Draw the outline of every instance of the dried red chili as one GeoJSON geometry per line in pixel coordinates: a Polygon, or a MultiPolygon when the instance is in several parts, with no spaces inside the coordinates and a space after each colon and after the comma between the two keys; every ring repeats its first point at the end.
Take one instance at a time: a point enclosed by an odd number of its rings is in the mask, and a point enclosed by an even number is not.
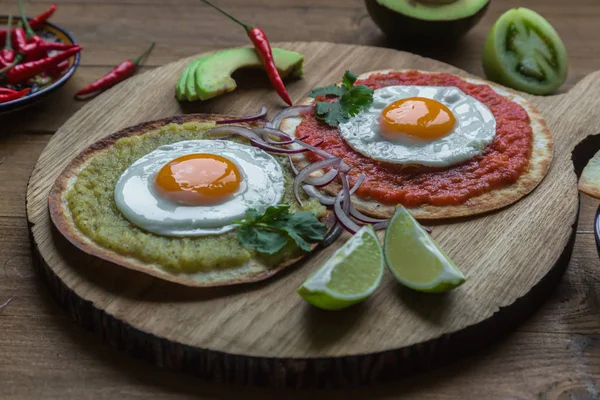
{"type": "Polygon", "coordinates": [[[269,79],[272,85],[278,94],[287,104],[291,106],[292,102],[274,62],[273,56],[270,44],[264,31],[260,28],[247,25],[235,18],[210,2],[206,0],[200,0],[215,9],[233,21],[240,25],[245,29],[257,52],[266,70],[269,79]]]}
{"type": "Polygon", "coordinates": [[[147,57],[153,49],[155,45],[154,41],[147,50],[138,57],[132,60],[127,60],[117,65],[114,69],[104,76],[76,93],[74,97],[79,100],[83,100],[83,96],[94,94],[98,94],[103,91],[132,76],[135,72],[143,59],[147,57]]]}

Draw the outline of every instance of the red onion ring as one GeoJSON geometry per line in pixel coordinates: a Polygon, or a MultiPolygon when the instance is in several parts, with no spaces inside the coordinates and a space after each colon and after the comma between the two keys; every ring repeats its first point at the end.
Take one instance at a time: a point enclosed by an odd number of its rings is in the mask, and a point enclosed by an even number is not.
{"type": "Polygon", "coordinates": [[[390,221],[387,219],[379,219],[373,218],[363,214],[354,207],[354,205],[350,204],[350,208],[349,213],[352,217],[361,222],[369,224],[370,224],[386,223],[390,221]]]}
{"type": "Polygon", "coordinates": [[[314,163],[307,166],[301,170],[299,172],[295,178],[293,184],[293,189],[296,199],[300,205],[303,205],[299,195],[299,189],[303,182],[308,178],[310,174],[322,169],[340,165],[341,159],[337,158],[331,158],[314,163]]]}
{"type": "Polygon", "coordinates": [[[298,175],[299,171],[296,167],[293,162],[292,157],[290,154],[288,157],[290,165],[291,168],[295,175],[298,175]]]}
{"type": "Polygon", "coordinates": [[[342,226],[337,222],[336,222],[332,228],[329,231],[321,242],[320,245],[323,247],[327,247],[337,240],[340,237],[344,230],[342,226]]]}
{"type": "Polygon", "coordinates": [[[292,106],[294,107],[289,107],[283,110],[276,115],[272,121],[272,122],[268,123],[268,127],[276,129],[279,129],[281,123],[284,119],[301,116],[305,114],[313,111],[313,106],[292,106]]]}
{"type": "Polygon", "coordinates": [[[366,177],[364,173],[361,173],[358,178],[356,182],[352,188],[350,190],[350,195],[353,195],[356,191],[362,184],[364,181],[366,177]]]}
{"type": "Polygon", "coordinates": [[[374,230],[379,230],[387,228],[387,227],[389,224],[389,220],[385,220],[385,221],[374,224],[373,227],[374,230]]]}
{"type": "Polygon", "coordinates": [[[259,113],[255,115],[246,117],[242,117],[234,119],[218,121],[214,123],[218,125],[222,124],[226,124],[241,123],[254,121],[258,120],[263,119],[266,117],[268,111],[266,107],[264,106],[263,105],[259,113]]]}
{"type": "Polygon", "coordinates": [[[353,234],[357,232],[361,228],[358,224],[351,220],[348,214],[350,206],[350,197],[348,184],[346,176],[344,173],[340,173],[343,189],[337,194],[336,199],[334,205],[334,212],[337,219],[340,224],[348,231],[353,234]],[[346,201],[342,201],[345,197],[346,201]]]}
{"type": "Polygon", "coordinates": [[[258,128],[254,129],[254,132],[260,135],[266,143],[278,145],[286,145],[294,143],[296,140],[285,133],[277,129],[265,127],[262,128],[258,128]],[[274,136],[282,140],[280,141],[271,140],[270,136],[274,136]]]}
{"type": "Polygon", "coordinates": [[[333,205],[335,201],[335,197],[330,196],[325,194],[318,190],[313,186],[309,185],[303,185],[302,188],[309,197],[316,198],[323,205],[329,206],[333,205]]]}
{"type": "Polygon", "coordinates": [[[261,142],[263,141],[261,137],[256,134],[255,132],[250,129],[239,126],[230,125],[226,126],[218,127],[208,130],[204,135],[211,137],[216,134],[227,133],[242,136],[252,141],[256,141],[261,142]]]}
{"type": "Polygon", "coordinates": [[[335,180],[338,175],[339,171],[333,168],[321,176],[317,177],[309,177],[305,179],[306,183],[320,188],[328,185],[335,180]]]}
{"type": "Polygon", "coordinates": [[[263,150],[279,154],[296,154],[306,152],[310,150],[303,148],[299,148],[293,149],[276,147],[272,145],[265,143],[261,138],[259,141],[251,139],[252,144],[257,147],[263,150]]]}

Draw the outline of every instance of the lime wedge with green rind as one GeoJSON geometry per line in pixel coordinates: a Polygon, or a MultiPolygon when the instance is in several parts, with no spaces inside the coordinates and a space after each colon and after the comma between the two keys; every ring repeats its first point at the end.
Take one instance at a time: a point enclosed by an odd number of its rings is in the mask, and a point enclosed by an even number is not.
{"type": "Polygon", "coordinates": [[[316,307],[328,310],[339,310],[360,302],[364,300],[374,293],[381,282],[384,270],[384,261],[383,250],[376,234],[371,226],[366,226],[361,229],[329,258],[322,267],[315,271],[303,284],[298,290],[299,294],[309,303],[316,307]]]}
{"type": "Polygon", "coordinates": [[[403,206],[398,206],[386,230],[384,246],[384,253],[387,266],[397,280],[404,285],[412,289],[423,292],[446,292],[459,286],[465,282],[466,278],[421,225],[411,215],[403,206]]]}

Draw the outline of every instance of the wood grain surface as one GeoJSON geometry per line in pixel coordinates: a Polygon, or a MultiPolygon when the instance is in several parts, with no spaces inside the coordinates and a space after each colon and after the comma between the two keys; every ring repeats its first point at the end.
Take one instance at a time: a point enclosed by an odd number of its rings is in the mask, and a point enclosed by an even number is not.
{"type": "MultiPolygon", "coordinates": [[[[160,364],[229,383],[289,386],[339,385],[365,383],[384,378],[395,377],[469,351],[484,337],[492,339],[525,317],[530,308],[522,303],[539,302],[560,268],[556,265],[570,238],[577,213],[578,198],[571,157],[572,148],[587,135],[600,130],[600,115],[586,112],[598,103],[593,93],[600,92],[600,71],[590,75],[565,94],[552,97],[525,96],[539,108],[555,138],[555,153],[551,170],[537,189],[516,204],[497,212],[434,227],[432,235],[470,280],[461,289],[443,296],[424,296],[401,290],[388,273],[378,293],[362,305],[334,314],[315,310],[294,294],[296,288],[347,239],[347,235],[289,272],[263,283],[219,290],[187,289],[120,268],[78,252],[55,231],[48,214],[48,194],[53,182],[69,161],[90,144],[125,127],[190,111],[190,105],[177,103],[172,94],[178,76],[191,59],[185,59],[139,75],[94,99],[60,127],[38,160],[27,189],[27,212],[35,249],[53,291],[79,323],[102,334],[109,342],[160,364]],[[104,319],[115,327],[104,329],[104,319]]],[[[311,88],[336,82],[347,68],[358,73],[389,68],[424,70],[465,74],[453,67],[434,60],[391,49],[320,42],[279,43],[282,48],[305,53],[305,78],[287,85],[291,98],[297,103],[311,88]]],[[[194,104],[194,110],[232,115],[250,115],[261,102],[274,111],[281,102],[252,76],[238,77],[239,91],[211,102],[194,104]]]]}
{"type": "MultiPolygon", "coordinates": [[[[152,38],[159,41],[157,52],[149,61],[151,67],[211,48],[246,44],[244,38],[235,29],[190,18],[184,14],[204,11],[193,1],[130,1],[117,3],[84,1],[62,3],[56,21],[72,31],[87,49],[82,66],[73,80],[51,100],[14,115],[0,117],[0,158],[5,157],[0,169],[0,179],[7,189],[0,198],[0,223],[4,233],[0,242],[0,304],[10,297],[14,300],[0,313],[0,345],[4,361],[0,366],[0,398],[196,398],[217,399],[238,398],[242,393],[249,398],[270,398],[331,397],[326,393],[306,391],[293,395],[288,392],[229,389],[203,384],[192,378],[176,375],[130,359],[102,345],[92,336],[79,328],[54,304],[32,269],[23,204],[26,181],[36,159],[50,136],[82,103],[73,102],[70,96],[77,88],[143,48],[152,38]],[[180,23],[171,37],[173,21],[179,18],[180,23]]],[[[523,398],[596,398],[600,364],[600,343],[598,261],[591,232],[596,201],[583,196],[576,246],[570,268],[551,300],[514,334],[484,353],[432,373],[405,381],[342,393],[346,398],[523,398]]],[[[387,42],[368,18],[361,1],[296,2],[290,1],[232,1],[222,0],[222,4],[264,27],[271,37],[281,40],[320,40],[393,46],[387,42]],[[269,5],[270,12],[261,12],[265,4],[269,5]],[[325,14],[328,25],[322,22],[325,14]]],[[[556,0],[494,1],[487,17],[454,49],[439,49],[421,52],[480,75],[479,52],[487,31],[497,16],[506,8],[521,5],[536,9],[555,25],[567,45],[571,61],[571,71],[566,88],[570,87],[584,75],[598,68],[600,44],[595,38],[600,6],[595,0],[566,2],[556,0]]],[[[0,1],[3,11],[16,12],[13,2],[0,1]]],[[[27,3],[32,14],[50,3],[27,3]]]]}

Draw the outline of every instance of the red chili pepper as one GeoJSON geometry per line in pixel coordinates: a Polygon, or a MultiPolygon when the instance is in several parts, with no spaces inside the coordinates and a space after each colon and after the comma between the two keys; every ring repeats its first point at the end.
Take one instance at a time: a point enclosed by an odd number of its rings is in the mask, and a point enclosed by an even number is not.
{"type": "Polygon", "coordinates": [[[0,103],[3,103],[18,99],[26,95],[32,89],[28,88],[26,88],[22,90],[17,92],[6,94],[0,94],[0,103]]]}
{"type": "Polygon", "coordinates": [[[15,48],[17,51],[21,51],[22,48],[27,46],[27,40],[25,31],[19,25],[17,28],[13,29],[13,36],[12,43],[15,48]]]}
{"type": "Polygon", "coordinates": [[[63,73],[69,66],[70,65],[69,60],[65,60],[56,66],[52,68],[50,68],[47,72],[47,74],[55,78],[56,78],[62,75],[63,73]]]}
{"type": "Polygon", "coordinates": [[[245,29],[257,52],[265,68],[270,81],[272,85],[281,98],[291,107],[292,103],[284,84],[275,65],[270,44],[263,30],[257,27],[250,26],[243,23],[213,4],[206,0],[200,0],[215,9],[233,21],[240,25],[245,29]]]}
{"type": "Polygon", "coordinates": [[[0,94],[7,94],[16,93],[17,91],[7,88],[0,87],[0,94]]]}
{"type": "Polygon", "coordinates": [[[53,15],[57,8],[57,4],[52,4],[48,9],[39,15],[30,20],[29,23],[32,29],[37,29],[43,26],[48,19],[53,15]]]}
{"type": "MultiPolygon", "coordinates": [[[[30,26],[34,29],[38,29],[44,25],[44,24],[55,11],[57,7],[54,3],[50,8],[34,18],[29,21],[30,26]]],[[[0,41],[5,40],[7,33],[7,29],[2,29],[0,32],[0,41]]]]}
{"type": "Polygon", "coordinates": [[[21,16],[21,21],[25,30],[26,34],[26,43],[24,44],[21,43],[21,48],[19,48],[19,51],[25,54],[25,61],[32,61],[47,57],[48,56],[47,52],[41,47],[45,42],[44,40],[35,34],[28,21],[26,17],[22,3],[22,0],[18,0],[18,6],[21,16]]]}
{"type": "Polygon", "coordinates": [[[12,84],[17,84],[48,70],[58,65],[63,61],[68,59],[79,52],[82,48],[80,45],[62,52],[52,57],[49,57],[34,61],[32,61],[17,65],[5,72],[4,73],[6,82],[12,84]]]}
{"type": "Polygon", "coordinates": [[[147,50],[134,60],[127,60],[117,65],[114,69],[104,76],[86,87],[75,93],[74,97],[79,100],[83,100],[82,96],[92,94],[97,94],[111,87],[133,75],[143,59],[150,54],[155,45],[154,41],[147,50]]]}
{"type": "Polygon", "coordinates": [[[78,46],[74,44],[63,43],[59,42],[42,42],[39,47],[45,51],[56,50],[67,50],[71,48],[78,46]]]}
{"type": "Polygon", "coordinates": [[[8,26],[8,31],[7,35],[5,39],[5,45],[3,49],[0,53],[0,64],[4,67],[11,64],[14,60],[15,56],[11,41],[12,40],[11,36],[13,19],[12,15],[9,15],[7,26],[8,26]]]}

